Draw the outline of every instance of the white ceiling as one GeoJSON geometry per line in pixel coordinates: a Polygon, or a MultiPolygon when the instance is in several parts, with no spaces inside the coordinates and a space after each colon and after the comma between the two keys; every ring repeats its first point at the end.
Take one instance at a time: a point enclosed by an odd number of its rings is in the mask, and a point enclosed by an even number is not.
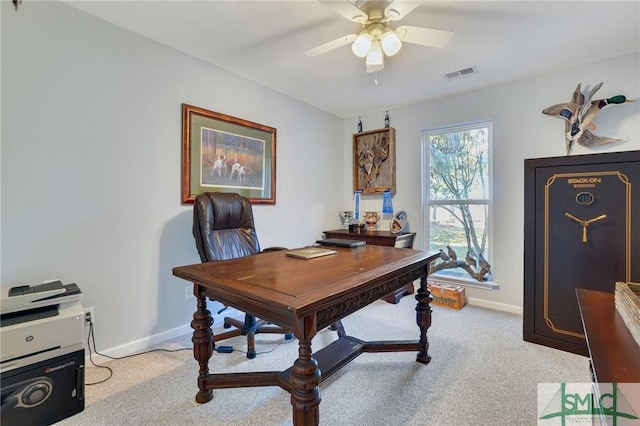
{"type": "Polygon", "coordinates": [[[315,0],[281,1],[184,1],[114,1],[64,1],[69,5],[338,116],[346,117],[379,111],[538,74],[633,52],[640,51],[640,1],[424,1],[405,18],[390,26],[411,25],[455,31],[455,36],[447,47],[440,49],[405,43],[398,54],[385,60],[385,68],[376,74],[367,74],[364,60],[355,56],[348,45],[317,57],[307,57],[304,51],[347,34],[358,33],[362,27],[315,0]],[[449,80],[443,74],[476,65],[479,74],[449,80]]]}

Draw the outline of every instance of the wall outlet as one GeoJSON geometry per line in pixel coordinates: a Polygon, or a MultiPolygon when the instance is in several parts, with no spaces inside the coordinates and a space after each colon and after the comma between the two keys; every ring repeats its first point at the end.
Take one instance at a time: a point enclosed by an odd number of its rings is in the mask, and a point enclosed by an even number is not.
{"type": "Polygon", "coordinates": [[[95,326],[96,321],[95,316],[94,307],[84,308],[85,326],[89,326],[92,322],[95,326]]]}
{"type": "Polygon", "coordinates": [[[193,286],[191,285],[187,285],[184,290],[185,292],[185,300],[190,300],[194,297],[193,292],[193,286]]]}

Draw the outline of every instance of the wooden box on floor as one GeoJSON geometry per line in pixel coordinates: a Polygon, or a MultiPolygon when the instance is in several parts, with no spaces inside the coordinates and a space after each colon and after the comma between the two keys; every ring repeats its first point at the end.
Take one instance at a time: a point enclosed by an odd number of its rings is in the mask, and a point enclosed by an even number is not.
{"type": "Polygon", "coordinates": [[[461,286],[453,286],[442,283],[429,282],[428,287],[431,292],[432,299],[431,305],[443,306],[459,310],[465,305],[465,288],[461,286]]]}

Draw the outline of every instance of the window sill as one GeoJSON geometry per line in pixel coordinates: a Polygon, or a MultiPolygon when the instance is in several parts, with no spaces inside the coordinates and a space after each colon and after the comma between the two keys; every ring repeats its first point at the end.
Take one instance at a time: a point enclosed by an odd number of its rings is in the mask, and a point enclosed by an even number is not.
{"type": "Polygon", "coordinates": [[[461,275],[453,274],[449,274],[438,272],[439,273],[430,274],[427,281],[435,283],[443,283],[451,285],[458,285],[466,287],[470,287],[488,290],[492,290],[500,288],[498,284],[492,281],[486,281],[480,282],[470,277],[466,277],[461,275]]]}

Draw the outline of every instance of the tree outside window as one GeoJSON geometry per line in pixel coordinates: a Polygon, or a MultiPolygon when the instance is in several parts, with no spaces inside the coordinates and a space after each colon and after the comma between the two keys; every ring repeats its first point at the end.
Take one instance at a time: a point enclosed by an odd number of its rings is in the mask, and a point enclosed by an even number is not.
{"type": "MultiPolygon", "coordinates": [[[[490,237],[489,232],[491,175],[490,177],[491,122],[482,122],[424,131],[423,139],[425,158],[423,172],[426,206],[424,213],[428,246],[429,250],[438,251],[442,248],[447,254],[449,246],[461,261],[469,256],[476,261],[480,258],[490,262],[490,237]]],[[[464,270],[446,270],[446,273],[465,276],[464,270]]]]}

